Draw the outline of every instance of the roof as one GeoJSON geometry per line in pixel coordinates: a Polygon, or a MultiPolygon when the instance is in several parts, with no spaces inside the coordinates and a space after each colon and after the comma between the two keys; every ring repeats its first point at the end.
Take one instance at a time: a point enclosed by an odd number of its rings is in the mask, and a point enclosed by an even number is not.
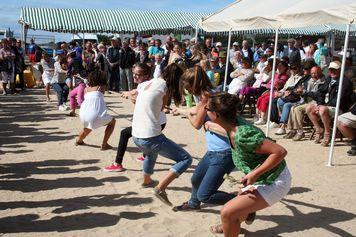
{"type": "Polygon", "coordinates": [[[197,23],[201,18],[210,15],[206,13],[172,12],[164,11],[152,11],[130,10],[93,9],[70,9],[48,8],[35,8],[25,7],[21,9],[20,22],[28,25],[30,29],[69,33],[95,33],[99,32],[122,33],[154,33],[158,34],[173,33],[190,33],[195,30],[197,23]]]}

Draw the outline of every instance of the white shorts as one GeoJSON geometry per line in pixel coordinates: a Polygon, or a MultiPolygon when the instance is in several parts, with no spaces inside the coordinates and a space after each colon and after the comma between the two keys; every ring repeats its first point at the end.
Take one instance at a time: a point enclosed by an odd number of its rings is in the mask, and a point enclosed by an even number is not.
{"type": "Polygon", "coordinates": [[[14,83],[14,75],[13,73],[9,73],[2,71],[1,74],[1,79],[3,83],[9,83],[7,82],[14,83]]]}
{"type": "MultiPolygon", "coordinates": [[[[282,198],[286,196],[290,189],[291,185],[291,175],[287,167],[284,168],[284,169],[274,182],[270,185],[263,185],[265,184],[259,185],[252,185],[259,193],[267,203],[271,206],[276,203],[280,201],[282,198]]],[[[251,186],[248,186],[241,190],[243,191],[247,190],[251,188],[251,186]]]]}

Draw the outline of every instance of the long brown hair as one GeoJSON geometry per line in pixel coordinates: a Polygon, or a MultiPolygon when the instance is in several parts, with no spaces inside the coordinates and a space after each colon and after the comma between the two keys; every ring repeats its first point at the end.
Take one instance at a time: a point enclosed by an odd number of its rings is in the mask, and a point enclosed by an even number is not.
{"type": "Polygon", "coordinates": [[[183,71],[176,63],[172,63],[165,68],[162,74],[162,77],[166,82],[167,87],[168,91],[167,91],[169,95],[173,98],[175,104],[178,105],[181,103],[182,99],[180,91],[180,82],[183,71]]]}
{"type": "MultiPolygon", "coordinates": [[[[200,96],[202,92],[210,92],[210,90],[214,88],[213,87],[208,76],[201,66],[197,65],[193,66],[195,67],[186,70],[182,76],[181,81],[182,79],[182,86],[185,90],[188,85],[191,88],[192,94],[196,96],[200,96]]],[[[183,94],[183,89],[182,92],[183,94]]]]}
{"type": "Polygon", "coordinates": [[[236,123],[236,118],[238,113],[238,109],[240,102],[239,96],[226,93],[222,93],[222,94],[213,95],[210,99],[209,105],[209,109],[212,111],[217,113],[222,121],[230,123],[236,123]]]}

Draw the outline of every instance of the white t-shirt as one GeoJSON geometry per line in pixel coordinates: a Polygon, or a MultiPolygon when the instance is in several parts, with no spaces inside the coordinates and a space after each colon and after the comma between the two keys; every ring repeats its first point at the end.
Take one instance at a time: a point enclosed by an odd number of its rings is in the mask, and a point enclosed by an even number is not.
{"type": "Polygon", "coordinates": [[[132,136],[139,138],[149,138],[157,136],[161,134],[160,114],[162,110],[163,102],[163,98],[166,93],[167,89],[166,82],[161,78],[156,78],[156,79],[145,82],[141,87],[137,97],[134,112],[132,126],[132,136]]]}
{"type": "MultiPolygon", "coordinates": [[[[143,91],[146,86],[150,83],[151,83],[151,80],[150,80],[143,82],[137,85],[137,92],[139,93],[143,91]]],[[[167,119],[166,115],[164,111],[161,111],[160,114],[160,123],[161,125],[167,123],[167,119]]]]}

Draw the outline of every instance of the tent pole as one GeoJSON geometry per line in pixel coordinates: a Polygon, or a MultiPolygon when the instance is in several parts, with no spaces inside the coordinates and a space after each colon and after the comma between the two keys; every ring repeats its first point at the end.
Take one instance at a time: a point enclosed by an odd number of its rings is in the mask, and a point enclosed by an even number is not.
{"type": "Polygon", "coordinates": [[[199,25],[197,22],[195,33],[195,44],[198,44],[198,35],[199,31],[198,33],[199,29],[199,25]]]}
{"type": "Polygon", "coordinates": [[[330,151],[327,166],[332,166],[332,159],[333,157],[335,140],[337,123],[338,121],[338,115],[339,111],[340,103],[342,88],[344,77],[345,67],[347,52],[348,45],[349,41],[349,37],[350,27],[352,23],[351,21],[347,26],[345,38],[343,56],[340,75],[338,91],[336,107],[335,116],[333,125],[332,136],[330,151]]]}
{"type": "Polygon", "coordinates": [[[231,41],[232,28],[230,28],[228,38],[228,44],[226,56],[226,59],[225,74],[223,88],[224,93],[226,90],[227,79],[228,73],[229,69],[228,71],[229,61],[229,56],[231,41]]]}
{"type": "Polygon", "coordinates": [[[272,73],[271,86],[269,98],[269,102],[267,119],[266,130],[266,135],[268,138],[269,134],[270,117],[271,115],[272,103],[274,90],[274,86],[276,67],[277,53],[277,49],[279,33],[279,28],[277,28],[275,32],[274,52],[273,63],[272,73]]]}

